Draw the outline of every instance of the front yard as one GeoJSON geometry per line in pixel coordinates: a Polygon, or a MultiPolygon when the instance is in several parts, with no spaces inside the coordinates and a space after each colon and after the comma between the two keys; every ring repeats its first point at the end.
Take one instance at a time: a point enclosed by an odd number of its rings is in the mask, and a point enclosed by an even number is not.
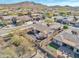
{"type": "Polygon", "coordinates": [[[54,43],[51,43],[46,47],[51,50],[51,51],[56,53],[59,47],[58,45],[54,43]]]}

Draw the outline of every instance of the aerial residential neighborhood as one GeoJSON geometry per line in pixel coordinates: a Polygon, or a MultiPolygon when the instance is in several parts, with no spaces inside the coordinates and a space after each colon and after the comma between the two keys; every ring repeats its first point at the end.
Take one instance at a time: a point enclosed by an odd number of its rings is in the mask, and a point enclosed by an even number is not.
{"type": "Polygon", "coordinates": [[[69,6],[67,5],[63,6],[57,5],[53,6],[49,6],[44,4],[34,2],[24,1],[26,2],[21,2],[9,4],[4,4],[6,3],[0,4],[0,58],[79,58],[79,7],[77,6],[69,6]]]}

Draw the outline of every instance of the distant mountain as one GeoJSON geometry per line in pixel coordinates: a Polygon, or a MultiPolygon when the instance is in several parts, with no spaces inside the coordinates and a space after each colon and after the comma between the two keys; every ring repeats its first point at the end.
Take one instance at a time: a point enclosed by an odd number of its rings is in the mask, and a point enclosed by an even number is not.
{"type": "Polygon", "coordinates": [[[60,8],[64,8],[68,10],[70,10],[79,11],[79,7],[66,6],[58,6],[60,5],[52,6],[48,6],[38,3],[31,2],[25,1],[26,2],[22,2],[13,4],[0,4],[0,7],[10,7],[8,8],[13,7],[15,8],[20,7],[26,7],[39,8],[50,9],[54,10],[52,9],[60,8]]]}
{"type": "Polygon", "coordinates": [[[25,7],[27,6],[31,7],[36,5],[39,6],[45,6],[47,5],[43,5],[39,3],[29,2],[25,1],[27,2],[23,2],[11,4],[0,4],[0,6],[5,7],[21,7],[19,6],[23,7],[21,6],[25,7]]]}

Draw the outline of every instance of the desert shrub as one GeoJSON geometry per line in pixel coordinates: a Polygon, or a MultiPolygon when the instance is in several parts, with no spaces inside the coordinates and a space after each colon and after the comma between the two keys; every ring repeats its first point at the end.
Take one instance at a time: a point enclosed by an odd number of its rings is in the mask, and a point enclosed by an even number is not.
{"type": "Polygon", "coordinates": [[[4,38],[0,37],[0,50],[2,46],[3,48],[6,44],[4,40],[4,38]]]}
{"type": "Polygon", "coordinates": [[[4,49],[3,49],[0,54],[0,57],[4,58],[8,58],[17,57],[17,55],[14,49],[13,49],[9,47],[8,47],[4,49]]]}
{"type": "Polygon", "coordinates": [[[12,45],[13,44],[14,44],[16,48],[16,52],[19,58],[20,57],[21,57],[25,54],[27,54],[27,56],[30,52],[31,54],[34,53],[36,51],[34,47],[34,43],[31,41],[29,40],[31,39],[29,39],[24,36],[15,34],[15,35],[12,36],[10,41],[12,45]]]}
{"type": "Polygon", "coordinates": [[[47,12],[46,15],[46,16],[50,18],[54,15],[50,12],[47,12]]]}
{"type": "Polygon", "coordinates": [[[49,18],[45,19],[45,22],[48,24],[52,24],[54,22],[53,19],[49,18]]]}
{"type": "Polygon", "coordinates": [[[15,46],[19,46],[21,44],[22,40],[20,37],[21,36],[15,35],[11,38],[11,43],[15,45],[15,46]]]}
{"type": "MultiPolygon", "coordinates": [[[[29,55],[29,53],[34,53],[35,52],[35,48],[33,47],[34,43],[32,42],[28,39],[22,36],[19,36],[19,40],[17,40],[18,38],[17,39],[15,39],[15,41],[14,40],[12,42],[15,42],[14,44],[20,44],[16,47],[16,52],[17,52],[18,57],[22,57],[25,54],[29,55]],[[16,41],[19,41],[20,40],[20,42],[18,43],[16,41]]],[[[14,39],[14,38],[13,38],[14,39]]]]}

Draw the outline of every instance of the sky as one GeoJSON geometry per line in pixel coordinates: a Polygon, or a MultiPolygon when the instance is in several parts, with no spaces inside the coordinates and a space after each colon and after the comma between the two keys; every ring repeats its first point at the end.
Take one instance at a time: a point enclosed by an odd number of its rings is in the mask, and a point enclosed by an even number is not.
{"type": "Polygon", "coordinates": [[[73,6],[79,6],[79,0],[0,0],[0,4],[9,4],[16,3],[20,2],[29,1],[37,3],[39,3],[50,6],[57,5],[61,5],[62,6],[66,5],[73,6]]]}

